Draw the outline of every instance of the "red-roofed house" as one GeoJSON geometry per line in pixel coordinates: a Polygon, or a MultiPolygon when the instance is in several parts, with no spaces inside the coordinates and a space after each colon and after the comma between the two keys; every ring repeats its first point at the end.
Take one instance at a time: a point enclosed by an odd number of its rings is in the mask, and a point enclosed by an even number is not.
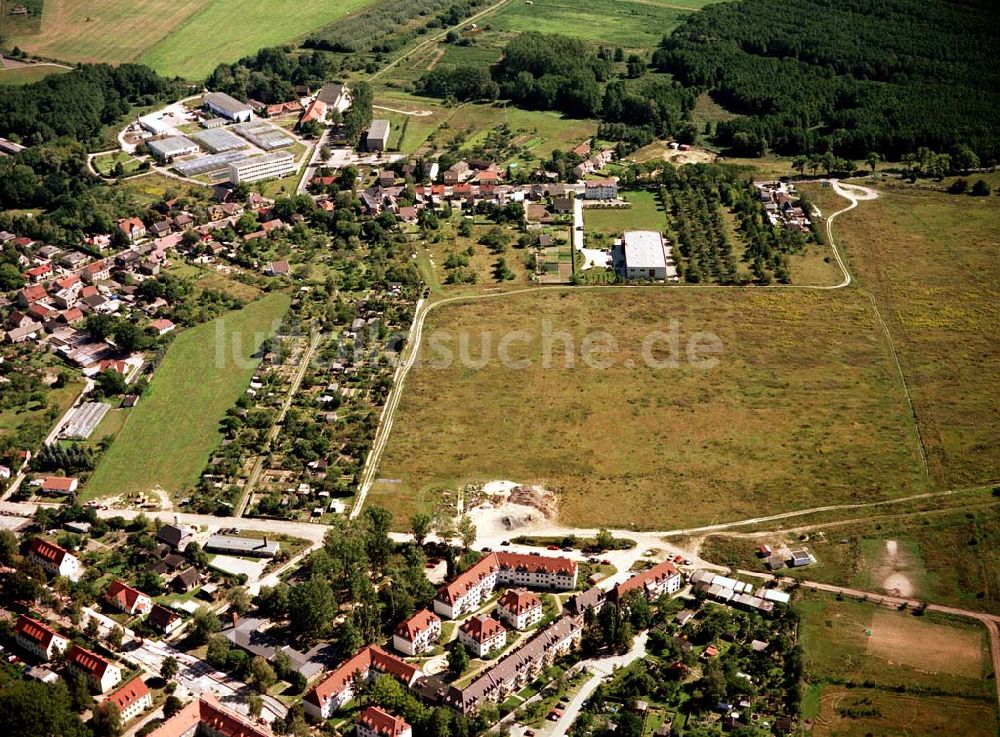
{"type": "Polygon", "coordinates": [[[410,725],[402,719],[374,706],[368,706],[356,723],[357,737],[412,737],[412,730],[410,725]]]}
{"type": "Polygon", "coordinates": [[[542,620],[543,614],[543,608],[541,600],[532,593],[522,589],[511,589],[504,594],[498,603],[497,613],[501,619],[511,627],[517,630],[525,630],[542,620]]]}
{"type": "Polygon", "coordinates": [[[506,645],[506,630],[500,622],[487,615],[481,615],[470,618],[459,628],[458,640],[477,657],[481,658],[485,655],[506,645]]]}
{"type": "Polygon", "coordinates": [[[201,737],[205,735],[209,737],[273,737],[271,732],[256,725],[247,718],[222,707],[212,694],[202,694],[199,699],[188,704],[149,735],[149,737],[201,737]]]}
{"type": "Polygon", "coordinates": [[[73,325],[83,320],[85,316],[81,309],[78,307],[73,307],[64,311],[59,315],[58,320],[69,325],[73,325]]]}
{"type": "Polygon", "coordinates": [[[136,677],[109,695],[106,703],[114,703],[118,708],[122,724],[126,723],[152,707],[152,698],[148,687],[140,676],[136,677]]]}
{"type": "Polygon", "coordinates": [[[18,303],[23,307],[28,307],[38,301],[47,297],[47,292],[44,286],[39,284],[24,286],[18,293],[18,303]]]}
{"type": "Polygon", "coordinates": [[[50,661],[56,651],[65,651],[69,646],[69,640],[61,636],[45,624],[21,614],[15,626],[15,640],[24,649],[44,661],[50,661]]]}
{"type": "MultiPolygon", "coordinates": [[[[110,278],[111,268],[111,259],[105,259],[88,265],[79,272],[83,281],[92,284],[97,281],[103,281],[110,278]]],[[[81,298],[88,297],[86,287],[81,293],[81,298]]]]}
{"type": "Polygon", "coordinates": [[[81,573],[81,567],[78,559],[62,547],[41,538],[34,538],[29,550],[29,557],[36,562],[45,570],[54,575],[62,575],[73,581],[78,581],[81,573]]]}
{"type": "Polygon", "coordinates": [[[440,638],[441,630],[441,619],[429,610],[423,609],[407,619],[399,623],[395,629],[393,637],[393,647],[408,656],[414,656],[424,651],[440,638]]]}
{"type": "Polygon", "coordinates": [[[43,280],[47,276],[52,273],[53,269],[51,263],[45,263],[27,270],[24,274],[24,277],[30,281],[37,283],[43,280]]]}
{"type": "Polygon", "coordinates": [[[156,330],[159,335],[163,335],[173,330],[175,326],[173,322],[167,319],[157,319],[150,322],[150,327],[156,330]]]}
{"type": "Polygon", "coordinates": [[[85,678],[92,689],[103,694],[116,685],[121,679],[121,672],[119,667],[106,659],[77,645],[72,645],[66,657],[66,663],[71,670],[85,678]]]}
{"type": "Polygon", "coordinates": [[[590,200],[604,200],[617,198],[618,194],[618,187],[617,180],[610,178],[588,180],[585,182],[585,199],[590,200]]]}
{"type": "Polygon", "coordinates": [[[74,493],[77,490],[79,482],[77,478],[69,477],[58,477],[54,476],[44,478],[40,488],[43,494],[53,494],[66,495],[74,493]]]}
{"type": "Polygon", "coordinates": [[[573,590],[576,586],[577,574],[577,563],[571,559],[503,552],[488,554],[464,573],[440,589],[434,601],[434,611],[442,617],[453,619],[460,617],[464,613],[475,609],[490,596],[498,585],[511,585],[539,589],[573,590]]]}
{"type": "Polygon", "coordinates": [[[374,679],[378,674],[385,673],[392,675],[409,688],[422,674],[419,669],[386,652],[377,646],[371,645],[364,648],[326,677],[303,698],[305,713],[317,719],[328,719],[331,714],[354,696],[355,676],[359,674],[365,680],[374,679]]]}
{"type": "Polygon", "coordinates": [[[137,217],[119,219],[117,223],[120,230],[130,242],[134,242],[146,236],[148,231],[142,221],[137,217]]]}
{"type": "Polygon", "coordinates": [[[317,99],[311,102],[306,109],[300,120],[300,126],[313,121],[324,122],[327,114],[327,104],[321,100],[317,99]]]}
{"type": "Polygon", "coordinates": [[[109,586],[104,597],[106,602],[113,607],[130,615],[147,613],[152,607],[152,601],[150,597],[138,590],[129,586],[120,580],[115,580],[109,586]]]}
{"type": "Polygon", "coordinates": [[[678,569],[668,560],[645,571],[638,573],[622,583],[617,585],[611,592],[611,598],[619,603],[630,590],[639,590],[643,592],[648,601],[652,601],[663,595],[673,593],[679,590],[683,579],[678,569]]]}

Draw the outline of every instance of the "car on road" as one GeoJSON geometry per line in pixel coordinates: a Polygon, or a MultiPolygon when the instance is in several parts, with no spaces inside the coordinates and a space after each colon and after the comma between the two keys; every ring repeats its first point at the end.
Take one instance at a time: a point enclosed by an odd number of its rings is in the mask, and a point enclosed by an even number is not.
{"type": "Polygon", "coordinates": [[[504,540],[500,543],[501,545],[502,546],[508,546],[511,544],[509,540],[504,540]]]}
{"type": "Polygon", "coordinates": [[[481,552],[485,553],[489,553],[492,552],[492,548],[490,547],[483,547],[482,549],[481,547],[481,552]]]}
{"type": "Polygon", "coordinates": [[[557,545],[549,545],[548,544],[547,549],[551,551],[559,551],[560,549],[561,548],[557,545]]]}
{"type": "Polygon", "coordinates": [[[583,231],[584,229],[585,228],[581,225],[579,226],[577,226],[576,229],[578,231],[583,231]]]}

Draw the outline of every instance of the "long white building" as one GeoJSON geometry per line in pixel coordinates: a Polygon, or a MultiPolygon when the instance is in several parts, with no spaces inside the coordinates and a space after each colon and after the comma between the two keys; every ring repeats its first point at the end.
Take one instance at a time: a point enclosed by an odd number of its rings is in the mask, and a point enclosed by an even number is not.
{"type": "Polygon", "coordinates": [[[272,178],[282,177],[295,171],[294,158],[290,152],[279,151],[243,159],[229,164],[228,169],[230,182],[235,185],[272,178]]]}

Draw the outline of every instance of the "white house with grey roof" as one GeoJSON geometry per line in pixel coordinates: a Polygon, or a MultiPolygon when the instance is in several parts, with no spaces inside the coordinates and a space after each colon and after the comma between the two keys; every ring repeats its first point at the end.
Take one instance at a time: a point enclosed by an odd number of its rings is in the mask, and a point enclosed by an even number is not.
{"type": "Polygon", "coordinates": [[[253,112],[250,106],[225,93],[219,92],[211,92],[204,95],[203,103],[206,108],[218,116],[237,122],[247,122],[253,118],[253,112]]]}
{"type": "Polygon", "coordinates": [[[667,253],[668,249],[660,232],[656,231],[625,231],[622,238],[622,272],[627,280],[637,280],[665,281],[669,276],[676,276],[676,269],[668,264],[667,253]]]}
{"type": "Polygon", "coordinates": [[[376,119],[371,122],[366,138],[366,148],[370,151],[383,151],[387,149],[391,128],[390,121],[386,119],[376,119]]]}

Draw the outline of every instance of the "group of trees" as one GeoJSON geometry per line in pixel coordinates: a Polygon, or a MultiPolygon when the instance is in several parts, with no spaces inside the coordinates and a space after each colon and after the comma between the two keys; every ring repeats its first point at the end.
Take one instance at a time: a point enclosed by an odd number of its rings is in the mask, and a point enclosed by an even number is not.
{"type": "Polygon", "coordinates": [[[869,0],[846,0],[833,6],[823,0],[792,0],[779,4],[761,0],[750,0],[737,4],[718,4],[692,15],[664,41],[653,56],[653,64],[691,87],[710,91],[719,102],[742,116],[717,124],[717,143],[754,156],[767,147],[787,155],[832,151],[839,157],[859,159],[874,151],[894,160],[923,146],[944,151],[957,142],[967,144],[985,164],[997,161],[1000,149],[994,123],[995,111],[1000,105],[1000,84],[992,66],[1000,47],[994,30],[1000,20],[998,5],[981,0],[957,5],[947,0],[880,0],[875,12],[869,0]]]}
{"type": "Polygon", "coordinates": [[[357,141],[361,133],[369,127],[373,117],[373,94],[371,86],[365,82],[355,82],[351,88],[352,102],[351,106],[343,116],[343,132],[346,139],[353,142],[357,141]]]}
{"type": "Polygon", "coordinates": [[[267,104],[283,102],[299,98],[295,91],[296,84],[315,87],[338,74],[340,66],[336,58],[327,51],[318,50],[302,53],[293,53],[293,48],[285,46],[261,49],[254,55],[244,57],[233,64],[219,64],[206,81],[206,88],[228,93],[239,99],[254,99],[267,104]]]}

